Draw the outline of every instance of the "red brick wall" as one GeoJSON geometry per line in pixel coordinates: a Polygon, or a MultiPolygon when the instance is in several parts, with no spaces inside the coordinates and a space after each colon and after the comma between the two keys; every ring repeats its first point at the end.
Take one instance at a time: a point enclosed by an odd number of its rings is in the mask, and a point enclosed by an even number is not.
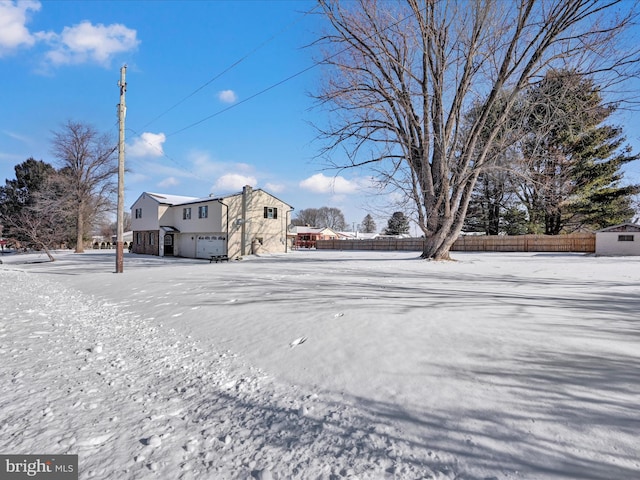
{"type": "Polygon", "coordinates": [[[133,231],[132,253],[154,255],[159,256],[159,231],[133,231]]]}

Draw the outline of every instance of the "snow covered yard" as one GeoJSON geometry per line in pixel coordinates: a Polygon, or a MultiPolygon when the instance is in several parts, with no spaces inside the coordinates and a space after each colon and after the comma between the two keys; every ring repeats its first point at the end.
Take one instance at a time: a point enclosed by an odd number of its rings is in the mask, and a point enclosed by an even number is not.
{"type": "Polygon", "coordinates": [[[226,263],[125,255],[125,274],[114,274],[114,252],[94,251],[79,255],[61,251],[56,263],[27,263],[38,256],[8,255],[0,267],[1,316],[0,338],[0,453],[78,453],[81,478],[115,479],[180,478],[233,479],[342,479],[640,479],[640,414],[636,413],[640,391],[640,258],[600,258],[575,254],[454,254],[457,262],[423,262],[413,252],[296,252],[226,263]]]}

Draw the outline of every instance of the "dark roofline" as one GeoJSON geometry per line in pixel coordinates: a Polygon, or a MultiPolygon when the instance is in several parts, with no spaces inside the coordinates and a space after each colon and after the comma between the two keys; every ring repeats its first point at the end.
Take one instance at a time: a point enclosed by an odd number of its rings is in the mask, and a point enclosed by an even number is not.
{"type": "Polygon", "coordinates": [[[633,227],[634,231],[640,231],[640,224],[629,222],[625,222],[620,224],[607,227],[596,231],[596,233],[601,232],[606,232],[611,231],[615,232],[616,230],[622,227],[633,227]]]}

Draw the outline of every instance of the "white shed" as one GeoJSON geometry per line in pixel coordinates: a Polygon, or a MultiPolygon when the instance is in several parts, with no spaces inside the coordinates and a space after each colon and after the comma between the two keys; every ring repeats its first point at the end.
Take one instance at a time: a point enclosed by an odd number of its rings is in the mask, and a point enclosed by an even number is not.
{"type": "Polygon", "coordinates": [[[605,228],[596,232],[596,255],[609,256],[640,256],[640,225],[633,223],[626,223],[605,228]]]}

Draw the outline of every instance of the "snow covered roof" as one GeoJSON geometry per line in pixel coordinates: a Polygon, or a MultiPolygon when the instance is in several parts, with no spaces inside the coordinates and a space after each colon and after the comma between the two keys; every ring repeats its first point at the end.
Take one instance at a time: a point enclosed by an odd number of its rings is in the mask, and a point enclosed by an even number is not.
{"type": "Polygon", "coordinates": [[[338,236],[338,233],[327,227],[318,227],[300,226],[296,226],[291,230],[297,234],[316,234],[333,235],[338,236]]]}
{"type": "Polygon", "coordinates": [[[160,203],[165,204],[173,205],[190,202],[197,200],[197,197],[182,196],[167,194],[156,193],[150,192],[144,192],[143,195],[147,195],[151,197],[160,203]]]}
{"type": "MultiPolygon", "coordinates": [[[[200,197],[184,196],[150,192],[144,192],[141,196],[147,195],[162,204],[171,205],[183,205],[188,204],[222,200],[228,198],[242,195],[242,192],[235,193],[224,196],[219,196],[215,197],[211,195],[204,197],[200,197]]],[[[292,206],[269,193],[261,189],[255,189],[254,192],[261,191],[280,201],[286,205],[291,207],[292,206]]]]}

